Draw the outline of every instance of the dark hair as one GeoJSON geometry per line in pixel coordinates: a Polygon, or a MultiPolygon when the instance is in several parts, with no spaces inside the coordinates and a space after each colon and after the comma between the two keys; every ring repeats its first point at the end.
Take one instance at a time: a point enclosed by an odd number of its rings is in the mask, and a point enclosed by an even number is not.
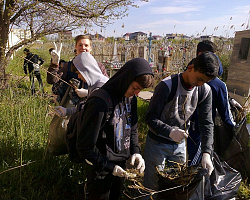
{"type": "Polygon", "coordinates": [[[209,51],[215,53],[217,51],[217,47],[214,43],[209,40],[204,40],[200,42],[199,42],[197,46],[196,56],[198,56],[199,53],[202,52],[200,53],[207,51],[209,51]]]}
{"type": "Polygon", "coordinates": [[[26,48],[22,51],[25,52],[29,53],[30,51],[30,50],[26,48]]]}
{"type": "Polygon", "coordinates": [[[71,67],[71,71],[75,73],[78,71],[78,70],[73,63],[72,61],[71,67]]]}
{"type": "Polygon", "coordinates": [[[53,47],[49,49],[49,53],[51,53],[52,50],[55,50],[55,47],[54,49],[53,47]]]}
{"type": "Polygon", "coordinates": [[[192,64],[194,64],[194,70],[204,74],[209,77],[214,78],[218,75],[219,66],[219,62],[218,58],[214,53],[207,51],[201,54],[194,59],[193,58],[192,64]]]}
{"type": "Polygon", "coordinates": [[[137,77],[136,77],[135,81],[141,86],[144,88],[148,88],[153,86],[154,82],[154,78],[153,75],[149,74],[143,74],[145,75],[141,75],[137,77]]]}
{"type": "Polygon", "coordinates": [[[89,39],[90,41],[90,45],[92,45],[92,40],[90,36],[91,35],[77,35],[74,40],[75,40],[75,44],[77,44],[78,41],[82,39],[89,39]]]}
{"type": "Polygon", "coordinates": [[[59,61],[59,67],[61,63],[66,63],[66,61],[62,59],[59,61]]]}

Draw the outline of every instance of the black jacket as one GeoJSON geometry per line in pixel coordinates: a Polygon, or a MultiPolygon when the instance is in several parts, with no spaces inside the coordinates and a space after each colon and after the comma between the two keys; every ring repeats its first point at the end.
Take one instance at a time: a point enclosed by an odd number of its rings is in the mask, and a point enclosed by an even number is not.
{"type": "Polygon", "coordinates": [[[80,157],[84,158],[91,162],[97,171],[105,170],[106,171],[113,171],[115,164],[127,160],[129,156],[135,153],[139,153],[140,149],[138,142],[137,121],[138,121],[137,114],[137,100],[135,96],[130,98],[131,100],[131,111],[129,119],[126,117],[126,108],[124,95],[132,81],[134,81],[137,76],[145,74],[152,74],[152,70],[147,61],[141,58],[137,58],[127,62],[120,70],[103,85],[102,89],[106,90],[110,94],[113,104],[113,113],[107,122],[106,118],[108,110],[107,104],[102,99],[97,97],[89,98],[86,103],[77,120],[77,149],[80,157]],[[125,113],[121,118],[120,125],[122,122],[123,132],[123,138],[118,145],[122,146],[120,152],[117,146],[117,113],[121,114],[125,113]]]}

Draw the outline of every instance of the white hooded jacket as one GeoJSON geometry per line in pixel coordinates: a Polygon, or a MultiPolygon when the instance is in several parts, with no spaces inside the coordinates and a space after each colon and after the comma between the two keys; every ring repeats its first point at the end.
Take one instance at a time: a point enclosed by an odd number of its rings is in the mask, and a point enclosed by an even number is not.
{"type": "Polygon", "coordinates": [[[82,53],[76,56],[73,60],[74,65],[81,74],[86,81],[88,85],[88,97],[95,89],[99,88],[105,83],[109,80],[106,76],[104,76],[97,62],[91,54],[87,52],[82,52],[82,53]]]}
{"type": "MultiPolygon", "coordinates": [[[[88,97],[94,90],[98,89],[104,85],[109,79],[109,78],[104,75],[103,74],[97,62],[91,54],[87,52],[82,52],[82,53],[76,56],[73,60],[74,65],[81,74],[86,81],[88,85],[88,97]]],[[[66,108],[66,115],[70,116],[71,115],[77,111],[77,107],[72,107],[70,108],[66,108]]],[[[79,109],[81,107],[80,105],[79,109]]]]}

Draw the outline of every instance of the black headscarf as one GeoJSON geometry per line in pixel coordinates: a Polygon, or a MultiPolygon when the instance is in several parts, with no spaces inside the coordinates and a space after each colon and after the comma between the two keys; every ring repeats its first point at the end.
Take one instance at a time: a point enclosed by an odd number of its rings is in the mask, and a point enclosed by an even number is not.
{"type": "Polygon", "coordinates": [[[106,90],[111,96],[119,101],[123,98],[129,86],[135,79],[137,77],[141,75],[149,74],[153,75],[152,69],[151,68],[149,64],[145,59],[141,58],[135,58],[125,63],[118,72],[114,75],[103,85],[102,89],[106,90]]]}

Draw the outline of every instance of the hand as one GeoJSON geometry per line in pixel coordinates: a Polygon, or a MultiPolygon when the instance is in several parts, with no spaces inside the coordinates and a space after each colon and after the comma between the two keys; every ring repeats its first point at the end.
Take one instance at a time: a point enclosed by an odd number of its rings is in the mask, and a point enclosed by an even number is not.
{"type": "Polygon", "coordinates": [[[39,71],[40,67],[39,68],[39,64],[33,64],[34,70],[35,71],[39,71]]]}
{"type": "Polygon", "coordinates": [[[212,162],[211,157],[209,153],[203,153],[202,160],[202,167],[208,170],[208,175],[210,176],[212,173],[214,169],[212,162]]]}
{"type": "Polygon", "coordinates": [[[126,171],[121,168],[121,167],[117,165],[116,164],[112,173],[114,176],[123,177],[127,176],[126,175],[126,171]]]}
{"type": "Polygon", "coordinates": [[[33,64],[34,68],[39,69],[40,68],[39,64],[33,64]]]}
{"type": "Polygon", "coordinates": [[[230,101],[231,105],[237,108],[242,109],[242,105],[241,107],[240,103],[238,103],[235,99],[231,99],[230,101]]]}
{"type": "Polygon", "coordinates": [[[88,94],[88,90],[86,89],[80,88],[82,89],[75,89],[75,91],[80,98],[86,97],[88,94]]]}
{"type": "Polygon", "coordinates": [[[129,164],[134,165],[136,161],[137,164],[136,169],[139,169],[139,172],[142,173],[145,169],[145,162],[141,155],[137,153],[136,153],[134,154],[133,154],[131,158],[131,163],[129,164]]]}
{"type": "Polygon", "coordinates": [[[58,65],[59,63],[61,50],[62,48],[62,44],[61,42],[59,50],[57,50],[57,47],[54,41],[54,44],[55,50],[52,50],[51,53],[51,60],[52,64],[54,64],[58,65]]]}
{"type": "Polygon", "coordinates": [[[54,106],[55,114],[58,115],[60,117],[65,117],[67,112],[66,113],[67,109],[61,106],[56,106],[55,108],[54,106]]]}
{"type": "Polygon", "coordinates": [[[185,132],[184,130],[177,128],[173,128],[175,129],[172,129],[169,135],[170,138],[176,142],[179,143],[185,138],[189,137],[188,136],[185,132]]]}

